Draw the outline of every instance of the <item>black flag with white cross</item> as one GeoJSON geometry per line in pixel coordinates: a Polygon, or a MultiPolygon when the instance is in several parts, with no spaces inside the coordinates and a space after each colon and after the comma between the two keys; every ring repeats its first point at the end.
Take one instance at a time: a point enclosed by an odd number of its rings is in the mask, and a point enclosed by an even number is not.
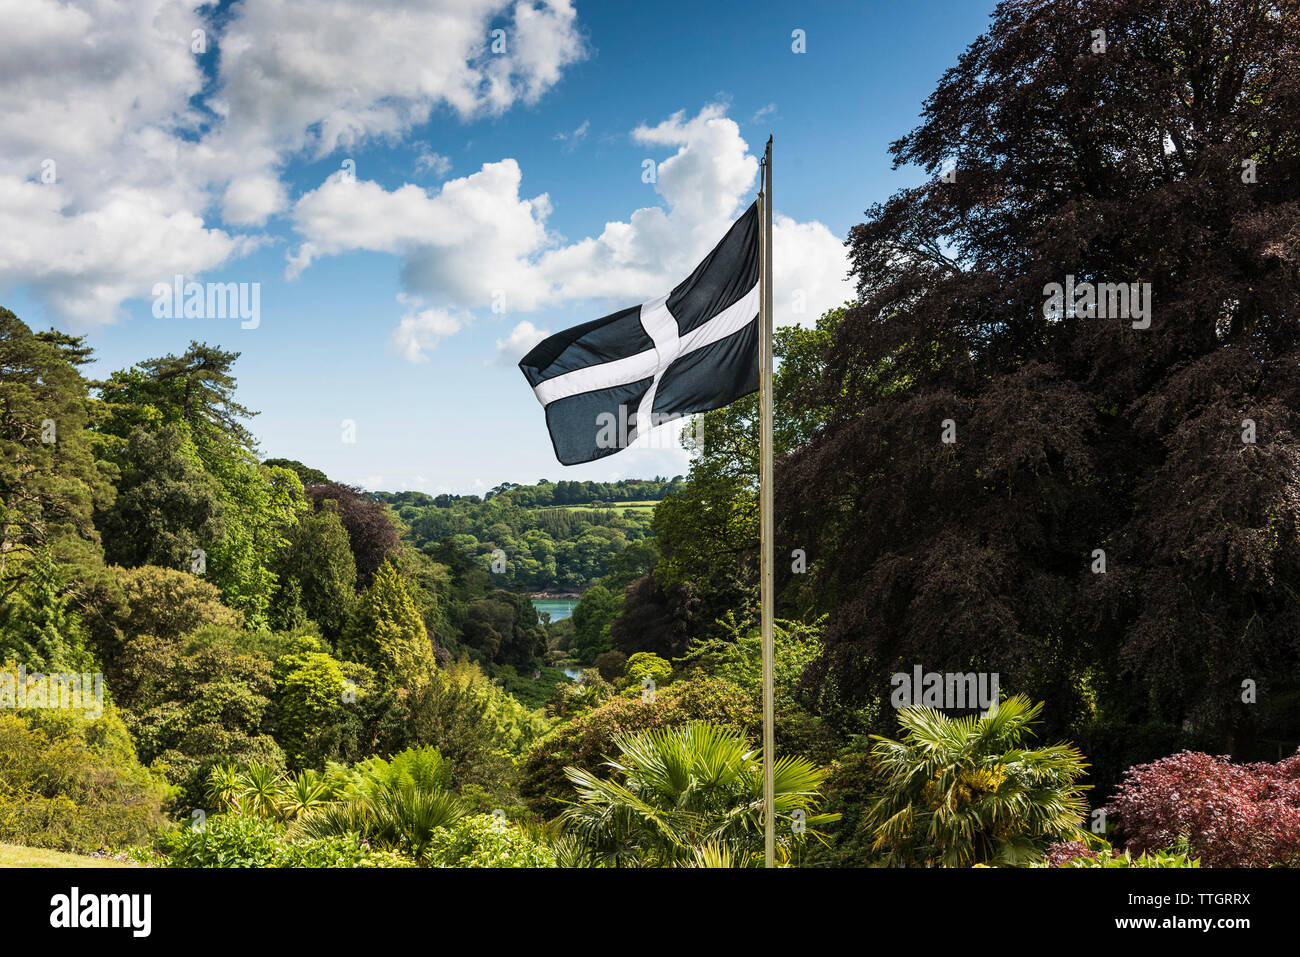
{"type": "Polygon", "coordinates": [[[664,296],[554,334],[531,350],[518,364],[545,410],[547,424],[558,460],[565,466],[589,462],[617,452],[656,425],[685,415],[717,409],[758,389],[759,240],[761,227],[757,201],[735,222],[721,241],[685,281],[664,296]]]}

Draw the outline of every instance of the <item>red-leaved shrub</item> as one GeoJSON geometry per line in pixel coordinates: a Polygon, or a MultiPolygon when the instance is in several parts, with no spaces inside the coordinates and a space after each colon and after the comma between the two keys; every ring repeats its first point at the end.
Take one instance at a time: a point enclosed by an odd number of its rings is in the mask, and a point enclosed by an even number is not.
{"type": "Polygon", "coordinates": [[[1233,764],[1227,757],[1184,751],[1155,762],[1130,768],[1106,811],[1119,817],[1119,827],[1129,850],[1136,854],[1171,847],[1184,836],[1205,867],[1253,867],[1300,863],[1300,754],[1277,763],[1233,764]]]}

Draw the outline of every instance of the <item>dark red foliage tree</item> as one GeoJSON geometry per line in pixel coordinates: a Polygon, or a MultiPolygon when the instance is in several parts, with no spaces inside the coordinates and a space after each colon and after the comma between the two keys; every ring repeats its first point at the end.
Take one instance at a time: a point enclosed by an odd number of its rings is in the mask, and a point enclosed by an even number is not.
{"type": "Polygon", "coordinates": [[[326,500],[335,501],[341,523],[347,531],[357,570],[357,588],[362,589],[368,587],[375,573],[399,542],[399,532],[385,506],[367,495],[363,489],[335,482],[305,485],[304,492],[318,512],[326,500]]]}
{"type": "Polygon", "coordinates": [[[630,656],[638,652],[650,652],[670,660],[686,653],[697,622],[698,601],[689,585],[678,585],[665,592],[656,582],[652,575],[647,574],[630,583],[625,590],[622,614],[611,623],[611,639],[614,649],[630,656]]]}
{"type": "Polygon", "coordinates": [[[1184,838],[1205,867],[1293,866],[1300,862],[1300,755],[1275,764],[1233,764],[1226,758],[1187,751],[1129,770],[1106,810],[1119,817],[1120,832],[1134,854],[1170,847],[1184,838]]]}
{"type": "Polygon", "coordinates": [[[1270,720],[1272,737],[1300,741],[1295,715],[1268,712],[1283,690],[1296,687],[1300,640],[1300,104],[1300,2],[1296,0],[1007,0],[925,104],[922,125],[891,146],[895,164],[921,166],[931,179],[873,208],[848,241],[861,303],[844,315],[826,355],[826,371],[798,397],[803,406],[826,409],[828,425],[779,466],[778,503],[784,541],[808,549],[817,593],[830,615],[825,654],[804,676],[809,686],[831,683],[862,702],[889,692],[888,674],[909,669],[999,671],[1003,688],[1047,700],[1048,734],[1070,731],[1112,779],[1129,763],[1196,741],[1242,753],[1270,720]],[[1151,320],[1049,314],[1049,283],[1150,283],[1151,320]],[[1256,683],[1257,705],[1241,701],[1246,679],[1256,683]]]}

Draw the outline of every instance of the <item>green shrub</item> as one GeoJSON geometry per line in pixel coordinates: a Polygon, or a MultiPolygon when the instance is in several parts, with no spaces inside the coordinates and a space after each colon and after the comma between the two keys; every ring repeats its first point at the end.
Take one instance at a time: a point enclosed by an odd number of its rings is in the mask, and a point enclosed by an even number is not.
{"type": "Polygon", "coordinates": [[[243,868],[276,867],[282,853],[280,831],[275,825],[250,815],[238,814],[221,814],[209,818],[204,822],[175,831],[168,837],[169,867],[243,868]]]}
{"type": "Polygon", "coordinates": [[[430,866],[448,868],[543,868],[556,866],[556,861],[549,848],[529,838],[504,819],[488,815],[476,815],[462,819],[451,827],[437,828],[423,858],[430,866]]]}
{"type": "Polygon", "coordinates": [[[1039,867],[1072,868],[1200,868],[1200,859],[1192,857],[1192,851],[1185,840],[1172,848],[1149,851],[1134,857],[1128,849],[1120,853],[1106,843],[1099,851],[1087,847],[1080,841],[1060,843],[1049,848],[1045,861],[1033,865],[1039,867]]]}
{"type": "Polygon", "coordinates": [[[704,720],[723,728],[734,728],[754,737],[759,731],[761,714],[755,699],[741,688],[729,682],[697,673],[660,690],[651,698],[643,698],[639,687],[557,726],[533,746],[523,762],[519,793],[533,811],[552,817],[564,808],[560,800],[573,792],[563,769],[567,766],[585,767],[602,776],[610,775],[604,759],[616,753],[615,736],[704,720]]]}
{"type": "Polygon", "coordinates": [[[122,846],[142,842],[164,825],[161,807],[168,794],[166,787],[140,765],[120,720],[112,709],[93,720],[63,712],[35,711],[0,714],[0,841],[84,854],[108,846],[122,846]]]}
{"type": "Polygon", "coordinates": [[[1096,858],[1080,857],[1070,862],[1067,866],[1078,868],[1200,868],[1200,861],[1190,857],[1188,853],[1171,850],[1166,850],[1151,852],[1133,857],[1127,849],[1120,855],[1111,850],[1099,852],[1096,858]]]}
{"type": "Polygon", "coordinates": [[[373,683],[373,677],[364,666],[338,660],[327,652],[319,639],[303,635],[297,641],[294,651],[276,659],[273,672],[277,727],[275,736],[291,767],[322,769],[327,761],[355,760],[359,753],[363,725],[359,703],[373,683]]]}
{"type": "Polygon", "coordinates": [[[619,684],[622,689],[640,690],[644,688],[658,688],[666,686],[672,679],[672,665],[664,659],[650,652],[637,652],[627,660],[625,671],[619,684]]]}
{"type": "Polygon", "coordinates": [[[287,868],[407,868],[415,866],[413,862],[392,851],[372,849],[356,833],[288,843],[282,846],[277,866],[287,868]]]}

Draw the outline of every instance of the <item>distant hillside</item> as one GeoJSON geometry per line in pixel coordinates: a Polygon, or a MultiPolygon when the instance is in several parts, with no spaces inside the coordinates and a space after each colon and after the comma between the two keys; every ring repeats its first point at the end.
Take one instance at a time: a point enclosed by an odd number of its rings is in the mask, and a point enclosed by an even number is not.
{"type": "Polygon", "coordinates": [[[375,498],[390,505],[407,527],[406,537],[416,546],[429,552],[448,539],[506,585],[537,591],[579,592],[609,571],[610,562],[630,546],[649,537],[655,504],[682,487],[683,478],[629,479],[611,483],[543,480],[531,486],[503,483],[482,495],[435,495],[419,492],[374,493],[375,498]],[[504,572],[492,567],[497,549],[504,553],[504,572]]]}

